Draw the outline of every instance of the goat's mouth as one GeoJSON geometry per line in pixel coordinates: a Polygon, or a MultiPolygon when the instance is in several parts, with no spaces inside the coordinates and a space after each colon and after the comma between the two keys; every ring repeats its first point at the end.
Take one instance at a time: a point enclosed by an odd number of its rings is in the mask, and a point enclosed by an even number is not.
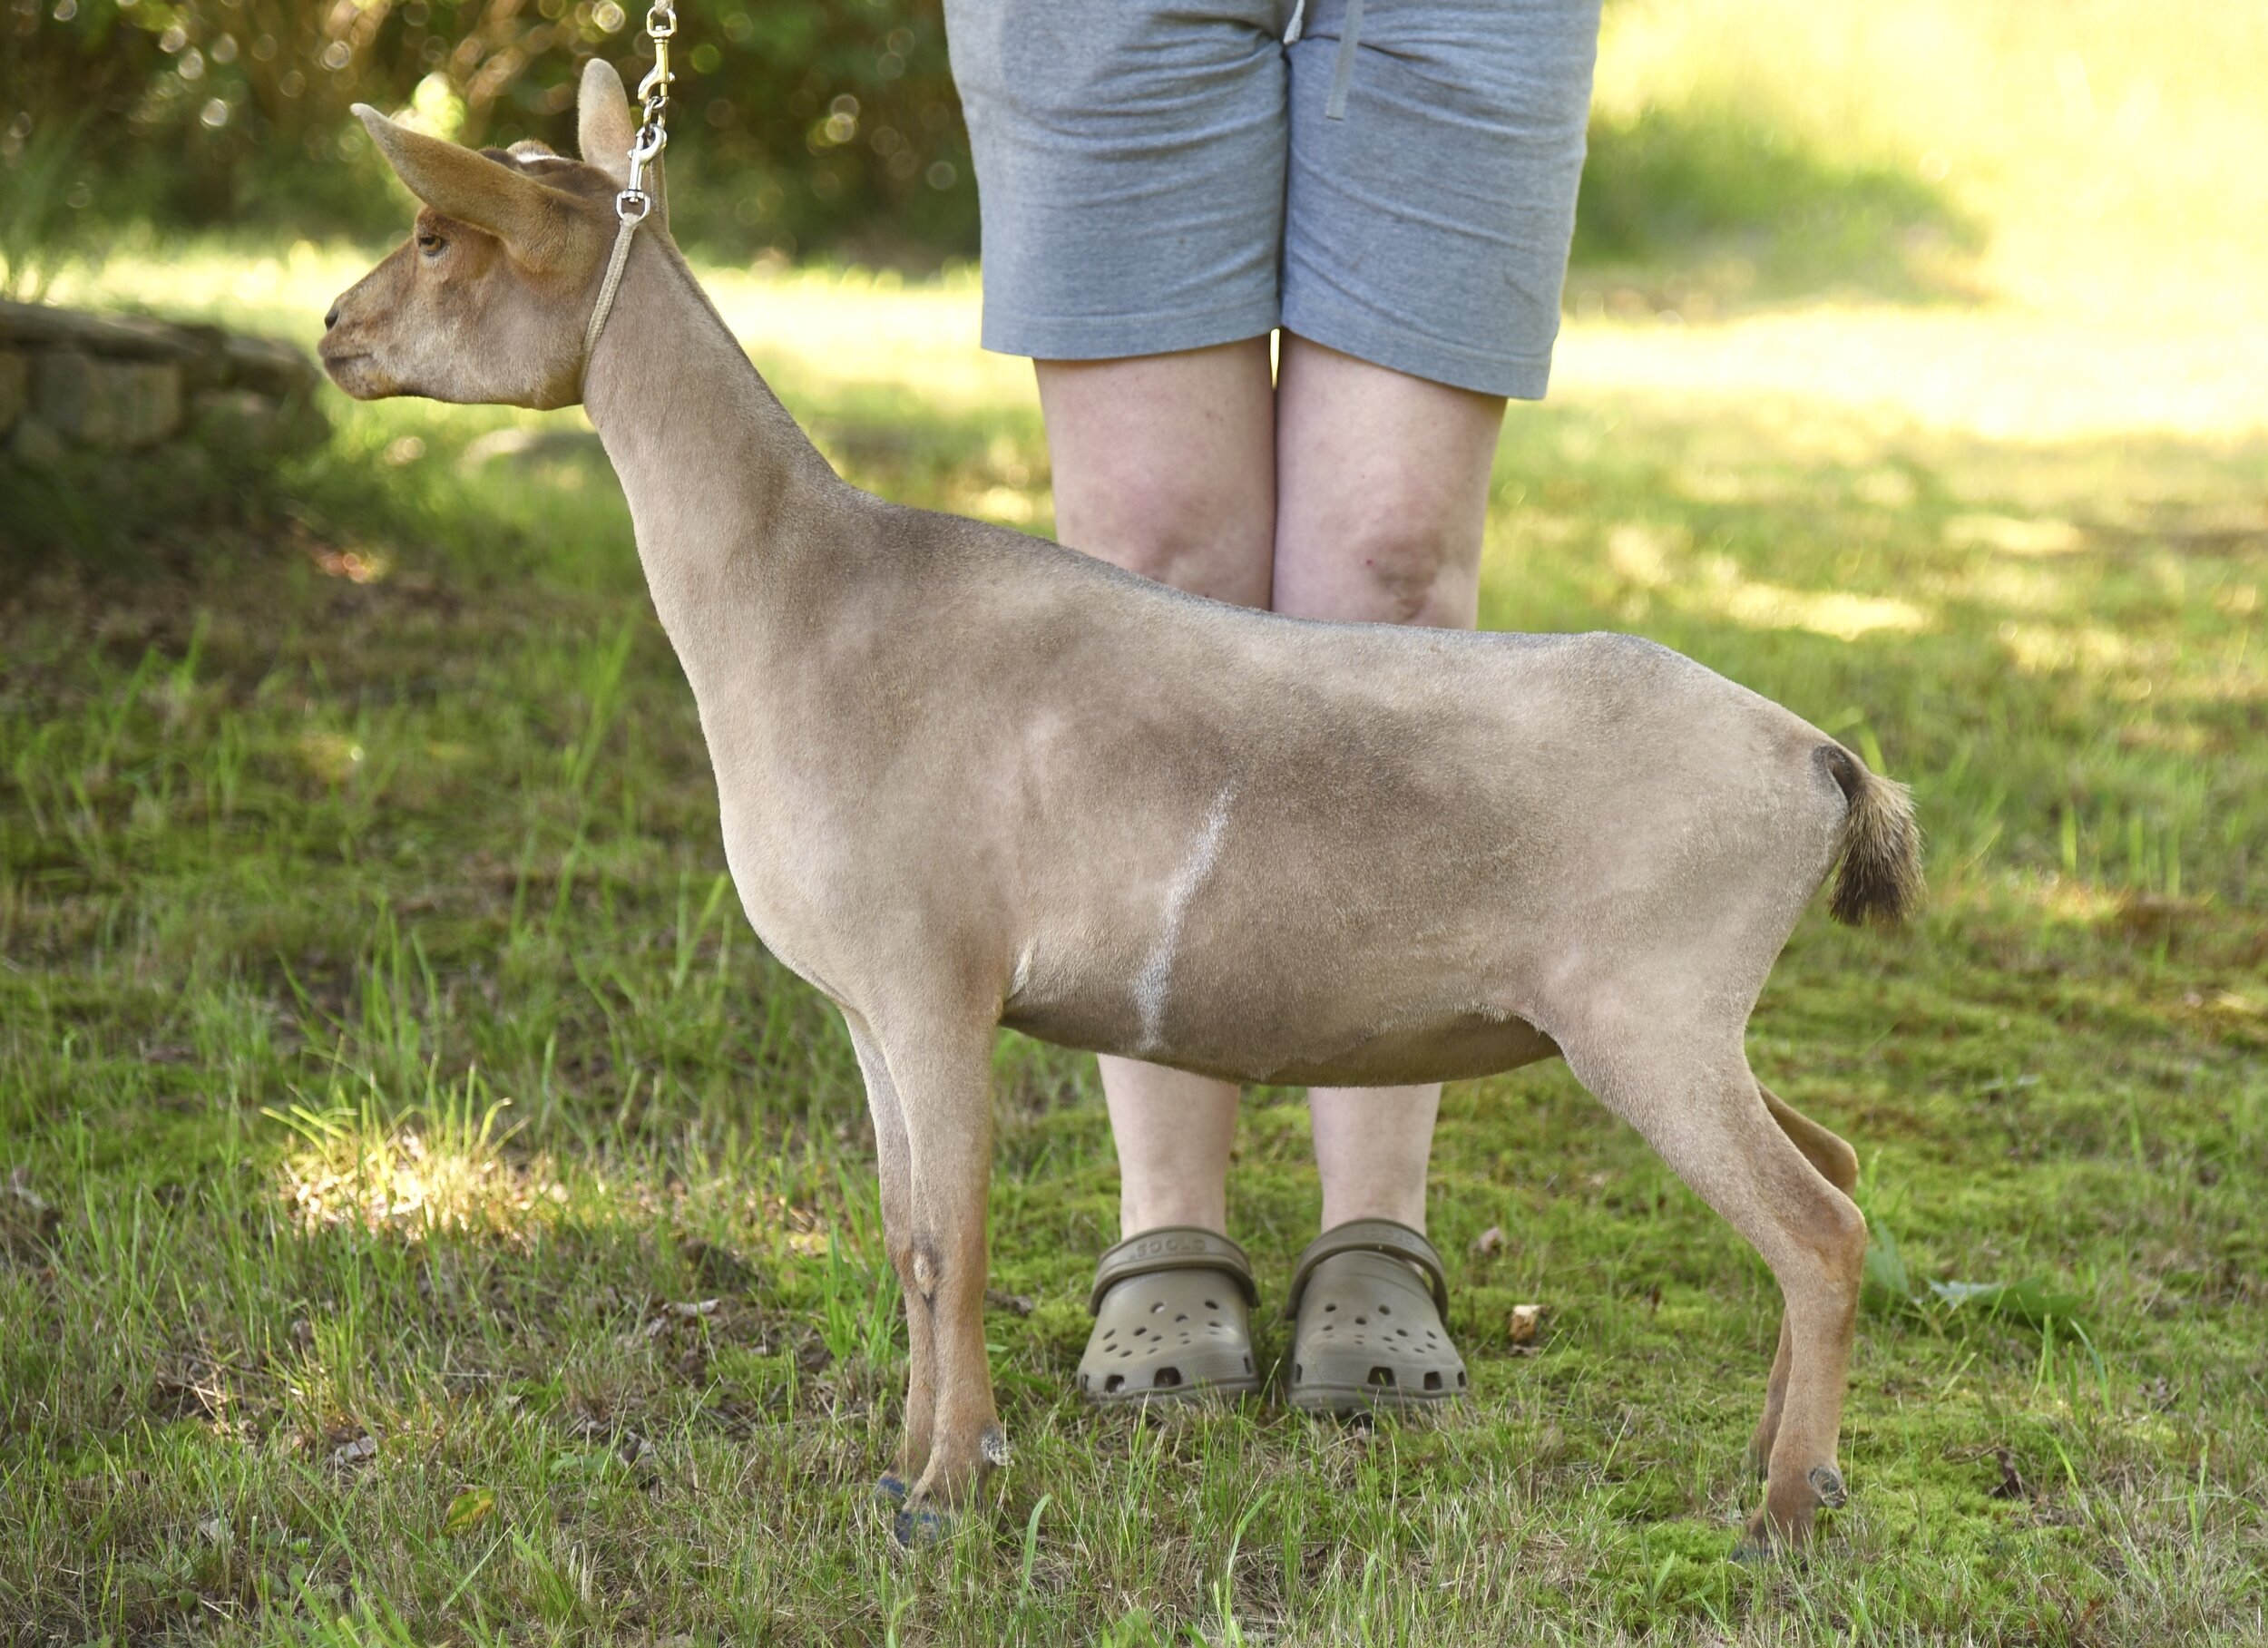
{"type": "Polygon", "coordinates": [[[360,400],[385,398],[398,392],[390,378],[376,369],[368,352],[334,348],[327,338],[318,346],[318,354],[327,375],[339,388],[352,397],[360,400]]]}

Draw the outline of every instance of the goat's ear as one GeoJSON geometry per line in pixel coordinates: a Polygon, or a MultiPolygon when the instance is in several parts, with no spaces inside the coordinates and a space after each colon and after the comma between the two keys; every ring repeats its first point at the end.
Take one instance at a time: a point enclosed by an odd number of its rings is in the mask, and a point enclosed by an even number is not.
{"type": "MultiPolygon", "coordinates": [[[[636,118],[619,73],[606,61],[595,57],[585,64],[578,94],[579,146],[582,161],[602,171],[620,186],[628,184],[629,151],[636,138],[636,118]]],[[[668,207],[660,155],[647,166],[644,187],[652,202],[650,211],[663,228],[668,227],[668,207]]]]}
{"type": "Polygon", "coordinates": [[[635,138],[635,124],[622,80],[611,63],[595,56],[585,64],[578,94],[579,144],[582,159],[611,177],[619,186],[628,182],[629,151],[635,138]]]}
{"type": "Polygon", "coordinates": [[[573,238],[576,220],[572,199],[480,152],[402,127],[369,105],[357,103],[353,109],[396,173],[420,200],[445,215],[495,235],[523,261],[541,265],[564,253],[573,238]]]}

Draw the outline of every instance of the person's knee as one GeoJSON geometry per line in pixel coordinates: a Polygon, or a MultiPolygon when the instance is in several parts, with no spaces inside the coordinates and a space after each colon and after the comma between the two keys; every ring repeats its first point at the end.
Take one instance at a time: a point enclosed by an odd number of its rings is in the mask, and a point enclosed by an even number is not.
{"type": "Polygon", "coordinates": [[[1295,547],[1289,557],[1278,551],[1278,609],[1314,618],[1457,628],[1472,625],[1477,594],[1478,544],[1465,541],[1469,533],[1422,514],[1385,512],[1340,523],[1327,542],[1295,547]]]}
{"type": "Polygon", "coordinates": [[[1446,534],[1420,522],[1371,532],[1356,541],[1354,551],[1381,620],[1406,624],[1452,625],[1469,623],[1471,618],[1461,610],[1471,582],[1469,559],[1446,541],[1446,534]]]}
{"type": "Polygon", "coordinates": [[[1239,498],[1216,496],[1210,489],[1158,483],[1150,479],[1119,489],[1109,499],[1088,499],[1071,521],[1060,522],[1065,542],[1145,578],[1194,593],[1246,605],[1266,604],[1273,545],[1267,515],[1239,498]]]}
{"type": "Polygon", "coordinates": [[[1155,581],[1208,597],[1253,604],[1266,600],[1266,587],[1263,572],[1266,555],[1256,555],[1248,543],[1236,543],[1195,523],[1157,522],[1126,541],[1126,553],[1110,557],[1119,564],[1155,581]]]}
{"type": "Polygon", "coordinates": [[[1270,589],[1276,515],[1274,397],[1266,338],[1256,337],[1233,345],[1130,360],[1039,364],[1038,380],[1048,428],[1058,531],[1064,542],[1159,582],[1244,605],[1266,605],[1270,589]]]}

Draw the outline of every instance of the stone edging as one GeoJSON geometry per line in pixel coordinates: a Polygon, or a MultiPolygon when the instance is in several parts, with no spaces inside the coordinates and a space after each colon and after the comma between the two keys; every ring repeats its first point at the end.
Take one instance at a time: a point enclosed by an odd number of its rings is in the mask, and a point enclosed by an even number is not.
{"type": "Polygon", "coordinates": [[[49,306],[0,302],[0,453],[29,465],[52,464],[74,448],[129,453],[183,438],[227,450],[272,455],[308,449],[327,438],[329,425],[315,401],[323,376],[304,353],[283,340],[132,317],[106,317],[49,306]]]}

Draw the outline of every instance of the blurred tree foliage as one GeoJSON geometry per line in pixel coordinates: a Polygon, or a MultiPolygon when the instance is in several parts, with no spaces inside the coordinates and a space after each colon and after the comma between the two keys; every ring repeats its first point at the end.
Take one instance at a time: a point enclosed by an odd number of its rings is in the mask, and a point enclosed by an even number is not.
{"type": "MultiPolygon", "coordinates": [[[[402,202],[347,105],[365,100],[464,142],[503,145],[530,136],[572,153],[574,92],[583,61],[604,54],[633,87],[650,62],[640,0],[0,0],[0,285],[25,293],[107,224],[138,220],[196,229],[242,223],[261,233],[393,235],[406,225],[402,202]]],[[[974,178],[945,51],[941,0],[681,0],[670,156],[673,229],[712,258],[823,255],[914,266],[978,249],[974,178]]],[[[1574,252],[1578,266],[1720,268],[1728,301],[1849,285],[1911,300],[1946,288],[1948,260],[1981,239],[1942,187],[1895,163],[1823,152],[1747,103],[1705,102],[1595,117],[1574,252]]]]}
{"type": "MultiPolygon", "coordinates": [[[[535,137],[572,153],[574,87],[583,61],[605,54],[633,87],[651,60],[640,11],[622,0],[10,0],[0,36],[0,213],[8,240],[52,242],[83,219],[289,226],[300,232],[388,232],[403,226],[402,208],[347,106],[357,100],[412,114],[425,128],[478,146],[535,137]]],[[[719,252],[832,252],[892,259],[975,251],[977,214],[967,143],[947,65],[940,0],[679,0],[670,164],[673,222],[679,235],[719,252]]]]}

